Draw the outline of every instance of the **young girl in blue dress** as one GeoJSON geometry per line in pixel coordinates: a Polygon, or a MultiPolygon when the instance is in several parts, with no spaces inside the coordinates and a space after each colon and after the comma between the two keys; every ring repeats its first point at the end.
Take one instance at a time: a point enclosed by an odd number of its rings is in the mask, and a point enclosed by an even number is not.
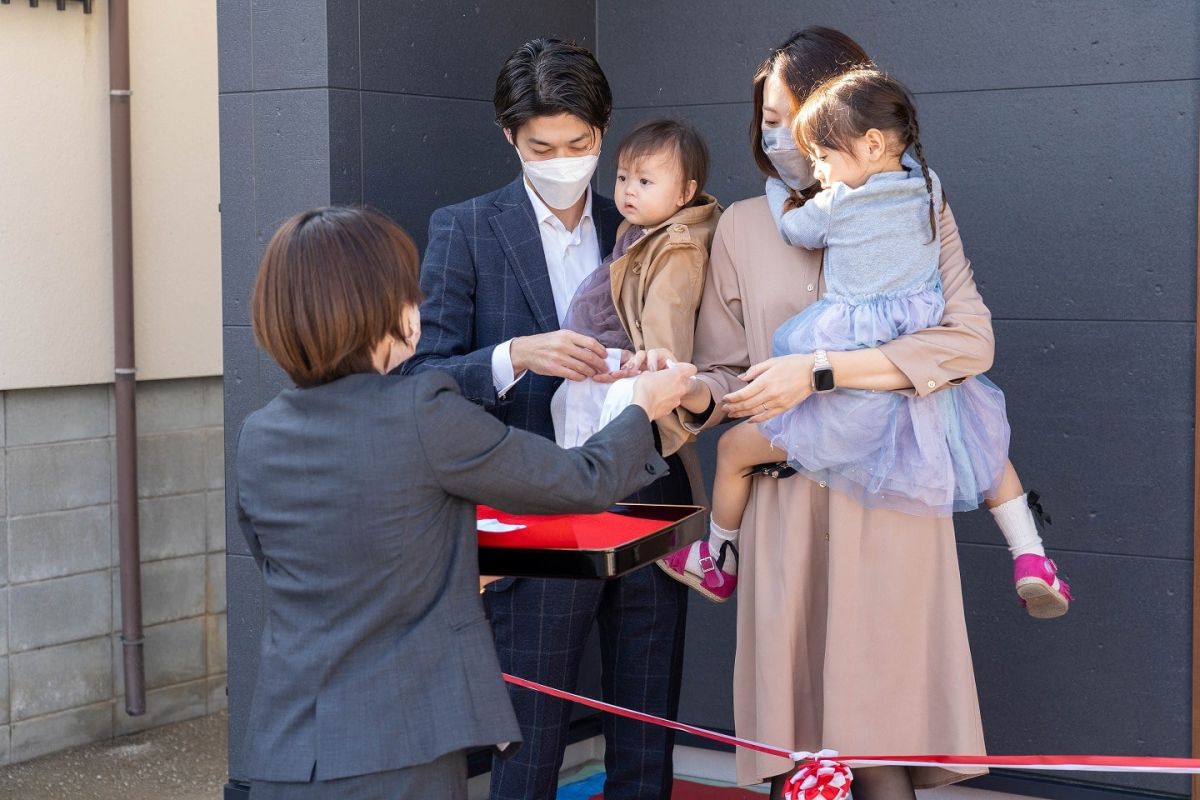
{"type": "Polygon", "coordinates": [[[767,198],[784,239],[793,246],[825,250],[823,271],[827,292],[821,300],[782,324],[773,337],[773,355],[814,354],[813,395],[780,415],[756,425],[740,424],[720,439],[710,537],[670,556],[663,565],[667,572],[717,602],[728,598],[736,585],[736,536],[750,491],[750,470],[761,462],[784,461],[803,475],[853,497],[865,507],[882,507],[918,515],[947,515],[988,505],[1013,553],[1015,588],[1032,617],[1049,618],[1066,614],[1071,592],[1042,547],[1033,511],[1040,511],[1035,493],[1026,494],[1008,457],[1009,431],[1003,394],[987,377],[977,376],[928,396],[838,388],[825,352],[874,347],[912,331],[939,326],[945,308],[938,271],[940,244],[936,218],[942,195],[939,179],[925,163],[914,102],[905,86],[875,69],[859,69],[834,78],[813,93],[798,113],[792,133],[802,152],[807,152],[822,190],[795,207],[787,186],[776,178],[767,181],[767,198]]]}

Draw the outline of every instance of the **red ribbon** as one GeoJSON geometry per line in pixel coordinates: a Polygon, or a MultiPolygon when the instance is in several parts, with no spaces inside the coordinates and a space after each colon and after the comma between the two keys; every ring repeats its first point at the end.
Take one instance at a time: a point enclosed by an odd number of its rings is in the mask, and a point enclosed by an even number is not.
{"type": "MultiPolygon", "coordinates": [[[[859,766],[895,765],[908,766],[941,766],[967,768],[1003,767],[1013,769],[1200,774],[1200,759],[1142,756],[1070,755],[922,755],[838,755],[837,762],[859,766]]],[[[692,734],[710,740],[791,760],[798,763],[810,763],[823,758],[825,754],[794,751],[760,742],[717,732],[626,708],[548,686],[504,673],[503,678],[508,683],[619,716],[692,734]]]]}

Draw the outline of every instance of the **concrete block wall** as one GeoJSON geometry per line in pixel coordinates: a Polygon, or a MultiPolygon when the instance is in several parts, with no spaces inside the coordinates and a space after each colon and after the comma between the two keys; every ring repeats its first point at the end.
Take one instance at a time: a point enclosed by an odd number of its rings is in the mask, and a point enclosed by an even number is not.
{"type": "Polygon", "coordinates": [[[118,559],[113,397],[108,385],[0,392],[0,764],[21,761],[65,748],[213,712],[225,707],[225,565],[222,380],[213,378],[143,382],[138,385],[139,495],[147,713],[133,718],[124,712],[118,559]]]}

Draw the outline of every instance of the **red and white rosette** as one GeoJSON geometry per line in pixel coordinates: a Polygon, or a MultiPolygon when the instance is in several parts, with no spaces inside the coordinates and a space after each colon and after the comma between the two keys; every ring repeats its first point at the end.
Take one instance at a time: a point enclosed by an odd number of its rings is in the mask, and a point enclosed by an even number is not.
{"type": "Polygon", "coordinates": [[[788,780],[784,788],[784,800],[844,800],[848,797],[853,779],[852,772],[846,765],[834,759],[839,753],[831,750],[823,750],[816,753],[793,753],[792,758],[798,762],[804,762],[788,780]]]}

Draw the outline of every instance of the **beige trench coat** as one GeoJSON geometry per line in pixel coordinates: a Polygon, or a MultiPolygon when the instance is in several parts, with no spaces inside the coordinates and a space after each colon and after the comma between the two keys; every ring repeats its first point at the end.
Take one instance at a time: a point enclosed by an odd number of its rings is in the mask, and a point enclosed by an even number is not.
{"type": "MultiPolygon", "coordinates": [[[[665,347],[682,361],[692,361],[697,311],[702,297],[712,239],[721,213],[718,203],[711,195],[703,194],[694,205],[681,209],[669,219],[650,229],[610,265],[610,279],[614,303],[619,319],[637,351],[665,347]]],[[[675,453],[692,437],[672,415],[657,422],[664,456],[675,453]]],[[[630,224],[627,220],[618,228],[617,241],[628,231],[630,224]]],[[[698,461],[688,465],[689,475],[699,475],[698,461]]]]}
{"type": "MultiPolygon", "coordinates": [[[[844,754],[984,753],[984,742],[964,616],[952,519],[914,516],[864,507],[801,476],[780,480],[756,479],[741,529],[734,695],[736,734],[797,750],[835,749],[844,754]]],[[[716,399],[745,385],[735,375],[769,357],[774,329],[822,295],[821,253],[787,246],[779,236],[764,196],[733,204],[722,216],[713,245],[708,278],[698,320],[694,360],[716,399]]],[[[881,348],[922,395],[989,368],[994,353],[989,313],[979,296],[949,209],[942,213],[941,271],[947,305],[942,326],[891,341],[881,348]]],[[[739,748],[737,755],[738,783],[755,784],[789,769],[789,761],[739,748]]],[[[958,781],[981,770],[911,769],[914,786],[926,788],[958,781]]],[[[700,427],[707,428],[724,421],[719,409],[700,427]]]]}

